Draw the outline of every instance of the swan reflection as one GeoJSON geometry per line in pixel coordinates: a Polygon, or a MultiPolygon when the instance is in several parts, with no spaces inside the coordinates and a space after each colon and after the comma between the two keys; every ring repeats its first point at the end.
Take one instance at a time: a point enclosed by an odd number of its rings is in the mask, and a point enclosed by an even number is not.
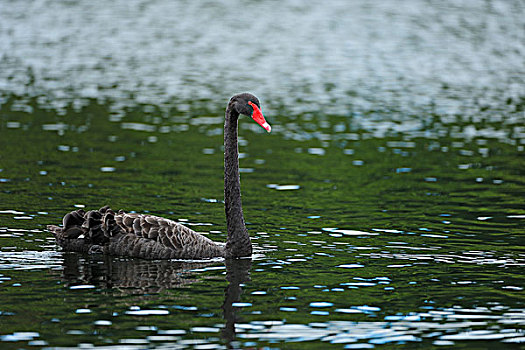
{"type": "Polygon", "coordinates": [[[225,324],[221,333],[224,340],[229,344],[235,340],[235,325],[239,320],[236,314],[238,308],[233,305],[241,300],[243,284],[250,280],[251,259],[228,259],[223,262],[217,261],[194,262],[161,260],[156,261],[137,259],[120,259],[113,257],[101,255],[80,255],[76,253],[65,253],[63,263],[62,278],[66,287],[71,288],[80,285],[90,285],[99,288],[136,296],[149,296],[170,290],[189,286],[195,283],[201,283],[207,279],[216,278],[216,273],[212,276],[200,273],[207,270],[226,269],[225,277],[228,283],[224,291],[224,297],[221,307],[225,324]]]}

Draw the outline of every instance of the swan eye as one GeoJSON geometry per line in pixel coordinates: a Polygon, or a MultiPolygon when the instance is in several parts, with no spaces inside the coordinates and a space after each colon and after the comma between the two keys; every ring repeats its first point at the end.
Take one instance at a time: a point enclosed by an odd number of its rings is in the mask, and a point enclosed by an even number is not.
{"type": "Polygon", "coordinates": [[[250,101],[248,101],[248,103],[253,109],[253,111],[251,117],[268,132],[271,132],[271,127],[266,121],[261,111],[257,105],[250,101]]]}

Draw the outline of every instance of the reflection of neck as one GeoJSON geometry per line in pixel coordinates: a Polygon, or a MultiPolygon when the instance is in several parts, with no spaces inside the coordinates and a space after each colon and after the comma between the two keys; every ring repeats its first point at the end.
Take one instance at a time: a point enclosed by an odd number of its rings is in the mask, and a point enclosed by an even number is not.
{"type": "Polygon", "coordinates": [[[225,290],[225,299],[222,306],[225,323],[225,327],[222,332],[223,338],[229,343],[235,340],[235,325],[236,321],[235,313],[235,309],[232,304],[239,301],[242,293],[241,283],[242,284],[250,280],[250,272],[252,260],[250,259],[238,259],[234,260],[228,259],[225,260],[227,275],[226,273],[226,278],[229,283],[225,290]]]}
{"type": "Polygon", "coordinates": [[[226,113],[224,129],[224,187],[225,211],[227,224],[228,236],[226,247],[226,257],[235,257],[250,256],[252,252],[251,242],[247,231],[245,225],[242,208],[240,182],[238,152],[238,139],[237,132],[239,114],[233,110],[232,105],[229,105],[226,113]]]}

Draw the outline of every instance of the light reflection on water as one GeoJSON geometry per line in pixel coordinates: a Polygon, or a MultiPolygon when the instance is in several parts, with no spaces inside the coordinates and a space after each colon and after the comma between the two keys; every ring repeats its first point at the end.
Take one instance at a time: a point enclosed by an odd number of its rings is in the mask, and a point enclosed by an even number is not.
{"type": "MultiPolygon", "coordinates": [[[[431,109],[449,124],[461,115],[478,119],[487,117],[496,122],[503,118],[502,113],[523,105],[524,86],[522,13],[524,9],[521,0],[459,3],[452,1],[433,3],[411,1],[371,3],[335,1],[328,6],[321,2],[300,3],[285,1],[276,6],[272,1],[246,3],[232,0],[215,3],[159,1],[145,5],[139,1],[58,3],[48,0],[29,2],[12,0],[0,13],[1,31],[0,89],[20,95],[39,96],[39,103],[62,111],[71,100],[78,109],[91,98],[115,101],[113,119],[122,119],[124,107],[138,103],[153,105],[166,112],[175,100],[178,111],[187,112],[192,108],[188,101],[199,100],[205,106],[215,106],[215,100],[224,100],[234,91],[252,90],[265,99],[268,110],[284,109],[293,115],[319,114],[319,105],[328,114],[348,115],[349,105],[358,115],[368,114],[370,118],[360,118],[358,126],[380,134],[391,128],[401,131],[424,130],[425,119],[411,117],[406,114],[420,115],[423,108],[431,109]],[[479,111],[493,108],[498,112],[479,115],[479,111]],[[382,112],[391,113],[393,120],[385,122],[382,112]]],[[[33,106],[21,100],[16,108],[30,111],[33,106]]]]}
{"type": "MultiPolygon", "coordinates": [[[[411,342],[430,342],[435,345],[453,345],[460,341],[499,341],[505,343],[521,343],[524,337],[522,327],[525,323],[525,310],[506,307],[497,303],[471,308],[464,308],[457,305],[446,308],[437,308],[431,304],[421,307],[422,311],[390,314],[381,308],[373,305],[355,305],[347,304],[347,308],[338,307],[331,302],[317,301],[298,307],[280,307],[281,312],[292,313],[301,312],[303,308],[312,315],[327,319],[301,323],[293,323],[286,320],[256,320],[246,323],[237,320],[236,314],[242,314],[245,319],[249,314],[258,315],[263,304],[256,299],[266,297],[266,293],[251,293],[253,302],[239,302],[243,293],[242,289],[250,280],[251,261],[229,262],[225,266],[212,263],[197,265],[193,263],[154,262],[100,257],[86,260],[75,254],[66,254],[60,274],[65,286],[76,293],[100,293],[107,289],[115,299],[115,291],[136,296],[143,300],[145,307],[119,302],[108,311],[113,310],[109,320],[100,318],[100,306],[94,305],[91,309],[77,308],[74,312],[79,320],[98,329],[103,338],[105,333],[100,327],[118,326],[130,317],[138,317],[142,326],[137,326],[134,338],[121,338],[118,343],[157,346],[167,343],[177,346],[204,344],[222,347],[220,339],[210,335],[221,335],[237,346],[253,346],[254,342],[271,343],[276,342],[299,343],[313,341],[330,344],[355,344],[355,348],[366,348],[371,345],[396,344],[411,342]],[[222,305],[224,321],[210,326],[193,326],[188,329],[167,329],[157,317],[168,317],[186,313],[199,317],[206,317],[207,307],[198,304],[194,306],[183,303],[158,304],[158,298],[152,298],[153,304],[141,296],[154,295],[160,292],[159,288],[165,291],[201,283],[206,276],[205,271],[220,271],[225,269],[228,282],[222,305]],[[151,317],[155,317],[154,326],[144,326],[151,317]],[[335,315],[345,315],[346,320],[330,319],[335,315]],[[189,275],[199,271],[195,280],[189,275]],[[99,259],[107,260],[102,266],[99,259]]],[[[37,332],[15,332],[1,336],[2,342],[26,342],[30,345],[45,345],[49,343],[37,332]]],[[[376,277],[368,280],[376,283],[346,283],[345,285],[361,288],[368,287],[377,283],[388,284],[391,280],[387,277],[376,277]]],[[[72,336],[89,335],[84,329],[68,329],[65,334],[72,336]]],[[[297,293],[304,288],[292,286],[284,286],[279,289],[297,293]]],[[[1,277],[2,282],[8,282],[11,278],[1,277]]],[[[297,298],[289,297],[288,303],[294,302],[297,298]]],[[[4,316],[15,316],[2,310],[4,316]]],[[[170,296],[177,298],[181,291],[170,296]]],[[[285,262],[277,260],[273,264],[281,264],[285,262]]],[[[208,273],[208,278],[216,278],[208,273]]],[[[313,286],[319,289],[326,286],[313,286]]],[[[214,299],[218,305],[220,300],[214,299]]]]}
{"type": "MultiPolygon", "coordinates": [[[[21,270],[44,269],[55,269],[61,266],[61,255],[59,252],[49,251],[12,251],[8,252],[4,251],[0,251],[0,271],[5,270],[21,270]]],[[[16,249],[16,247],[11,247],[11,249],[16,249]]],[[[5,249],[10,247],[1,247],[5,249]]]]}

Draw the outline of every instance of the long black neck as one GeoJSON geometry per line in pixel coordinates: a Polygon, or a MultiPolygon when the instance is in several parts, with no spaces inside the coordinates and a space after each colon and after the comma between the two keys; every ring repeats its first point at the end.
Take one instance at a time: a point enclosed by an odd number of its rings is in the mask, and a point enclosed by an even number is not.
{"type": "Polygon", "coordinates": [[[226,111],[224,130],[224,188],[225,210],[227,224],[228,236],[226,246],[226,257],[229,258],[251,256],[252,252],[252,248],[250,238],[246,228],[242,208],[239,170],[238,149],[238,119],[239,115],[230,103],[226,111]]]}

